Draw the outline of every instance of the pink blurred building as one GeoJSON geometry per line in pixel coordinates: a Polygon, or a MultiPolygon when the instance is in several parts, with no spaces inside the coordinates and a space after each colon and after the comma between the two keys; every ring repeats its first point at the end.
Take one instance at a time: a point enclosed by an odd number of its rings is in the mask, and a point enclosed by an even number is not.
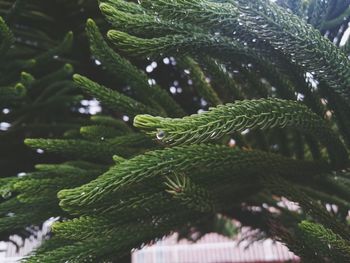
{"type": "Polygon", "coordinates": [[[264,241],[256,242],[248,246],[246,242],[240,242],[232,240],[217,234],[212,233],[206,235],[196,243],[191,243],[185,240],[178,242],[176,234],[162,240],[151,246],[147,246],[140,250],[133,251],[132,256],[132,263],[244,263],[279,263],[286,262],[295,263],[300,262],[299,258],[289,251],[287,247],[280,243],[269,239],[264,241]]]}

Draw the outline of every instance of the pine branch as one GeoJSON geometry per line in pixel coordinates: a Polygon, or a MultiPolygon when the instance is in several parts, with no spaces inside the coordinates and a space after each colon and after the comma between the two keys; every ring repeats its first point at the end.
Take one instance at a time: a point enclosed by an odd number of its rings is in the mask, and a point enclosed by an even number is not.
{"type": "Polygon", "coordinates": [[[21,0],[15,0],[11,7],[8,11],[5,18],[7,23],[11,25],[13,24],[18,16],[18,14],[25,6],[25,1],[21,0]]]}
{"type": "Polygon", "coordinates": [[[322,30],[327,30],[340,26],[344,21],[345,20],[350,16],[350,7],[348,7],[348,8],[344,10],[344,12],[337,17],[330,20],[326,21],[322,24],[322,30]]]}
{"type": "Polygon", "coordinates": [[[4,20],[0,17],[0,55],[3,56],[4,56],[14,42],[14,37],[12,33],[6,24],[4,20]]]}
{"type": "MultiPolygon", "coordinates": [[[[185,214],[179,213],[183,215],[183,219],[179,216],[165,215],[161,217],[145,218],[143,222],[129,222],[121,224],[117,224],[113,219],[113,217],[89,216],[77,218],[69,221],[53,224],[53,231],[59,238],[79,241],[80,240],[85,240],[87,241],[92,239],[101,238],[101,236],[114,237],[115,239],[119,236],[116,246],[118,247],[124,243],[122,242],[128,242],[132,241],[133,237],[130,237],[130,232],[134,233],[134,239],[145,234],[152,235],[152,229],[154,230],[153,234],[165,232],[166,233],[168,228],[167,223],[173,226],[185,221],[191,216],[195,215],[197,213],[189,213],[185,214]],[[175,222],[174,218],[178,218],[179,222],[175,222]]],[[[162,236],[165,234],[159,234],[162,236]]]]}
{"type": "MultiPolygon", "coordinates": [[[[310,72],[314,72],[318,78],[324,81],[336,92],[345,98],[349,103],[350,94],[348,90],[350,76],[349,65],[350,63],[344,54],[328,40],[321,36],[319,32],[303,22],[302,20],[279,7],[275,3],[257,0],[247,2],[242,0],[230,0],[229,3],[221,3],[204,0],[199,1],[189,0],[166,1],[160,0],[146,0],[141,3],[145,8],[158,13],[162,16],[175,19],[178,21],[185,21],[206,28],[212,32],[214,31],[222,32],[228,37],[232,37],[232,30],[238,27],[241,34],[249,33],[254,35],[259,39],[266,41],[275,48],[279,50],[294,63],[310,72]],[[338,66],[343,64],[343,68],[338,66]]],[[[127,36],[118,34],[120,41],[127,39],[127,36]]],[[[110,37],[116,39],[114,32],[110,37]]],[[[130,41],[129,46],[136,40],[130,41]]],[[[151,44],[150,42],[148,48],[151,49],[151,44]]],[[[217,46],[217,48],[224,48],[217,46]]]]}
{"type": "MultiPolygon", "coordinates": [[[[158,0],[154,1],[150,0],[144,0],[140,3],[146,10],[150,10],[150,12],[156,12],[160,15],[170,19],[201,25],[199,26],[208,28],[218,21],[217,27],[225,28],[223,27],[227,26],[232,25],[230,19],[227,18],[227,15],[238,15],[237,10],[232,10],[231,6],[227,2],[223,3],[204,0],[199,1],[191,0],[180,0],[172,1],[158,0]]],[[[233,29],[235,28],[231,28],[231,33],[233,29]]]]}
{"type": "Polygon", "coordinates": [[[296,234],[289,230],[280,223],[282,222],[277,222],[276,220],[272,220],[269,224],[270,229],[274,236],[274,238],[283,243],[293,252],[301,257],[301,262],[310,263],[325,263],[324,259],[319,255],[314,253],[314,252],[300,235],[296,234]]]}
{"type": "Polygon", "coordinates": [[[105,15],[106,19],[113,27],[121,30],[139,36],[144,36],[146,37],[150,35],[154,37],[162,36],[170,34],[189,34],[195,32],[199,33],[202,31],[204,31],[199,28],[188,24],[185,24],[158,18],[150,14],[147,14],[145,9],[141,9],[140,13],[134,14],[129,14],[131,13],[121,11],[108,4],[102,3],[99,7],[103,14],[105,15]]]}
{"type": "Polygon", "coordinates": [[[288,9],[298,16],[303,17],[304,10],[303,5],[303,0],[278,0],[277,3],[283,7],[288,9]]]}
{"type": "Polygon", "coordinates": [[[124,133],[131,133],[132,131],[132,129],[123,121],[109,116],[101,115],[95,115],[91,116],[91,121],[96,124],[99,125],[111,127],[115,129],[124,133]]]}
{"type": "MultiPolygon", "coordinates": [[[[103,162],[111,162],[113,154],[124,156],[130,156],[138,152],[138,150],[134,148],[128,147],[133,145],[132,141],[128,141],[129,135],[125,138],[119,139],[117,141],[112,139],[110,140],[103,140],[92,142],[84,140],[64,139],[26,139],[25,143],[32,148],[37,149],[42,149],[49,152],[54,153],[61,154],[65,154],[69,156],[81,159],[92,160],[99,160],[103,162]]],[[[140,142],[140,137],[136,139],[136,143],[141,143],[145,141],[144,137],[140,142]]]]}
{"type": "Polygon", "coordinates": [[[325,82],[337,93],[344,97],[349,103],[349,93],[347,88],[350,74],[349,67],[350,63],[344,54],[327,39],[321,36],[319,32],[306,24],[297,17],[290,14],[273,3],[268,3],[263,1],[255,0],[248,3],[238,0],[229,0],[238,9],[241,14],[239,22],[248,30],[255,27],[254,32],[259,38],[264,39],[276,48],[280,50],[293,61],[306,70],[310,72],[314,72],[317,77],[325,82]],[[280,39],[286,40],[281,43],[280,39]],[[345,65],[340,68],[339,65],[345,65]]]}
{"type": "Polygon", "coordinates": [[[3,199],[7,199],[12,196],[13,192],[14,192],[14,188],[13,187],[16,181],[17,181],[16,178],[10,177],[6,177],[4,178],[0,178],[0,195],[3,199]]]}
{"type": "MultiPolygon", "coordinates": [[[[63,222],[55,223],[52,228],[52,229],[56,236],[63,239],[76,240],[82,240],[90,238],[101,235],[108,235],[113,234],[116,230],[116,224],[103,217],[95,216],[97,217],[83,217],[75,218],[71,220],[63,222]]],[[[120,231],[125,231],[129,232],[131,229],[125,229],[124,226],[117,229],[120,231]]]]}
{"type": "Polygon", "coordinates": [[[88,140],[101,140],[101,138],[106,139],[110,139],[120,135],[125,135],[125,133],[117,130],[111,127],[104,126],[100,125],[92,125],[90,126],[83,126],[80,128],[80,132],[83,137],[88,140]]]}
{"type": "Polygon", "coordinates": [[[46,88],[46,86],[51,85],[59,80],[66,80],[71,78],[74,72],[74,68],[70,63],[69,65],[68,63],[64,65],[59,69],[50,73],[39,79],[36,79],[32,84],[33,89],[36,89],[36,94],[37,94],[44,89],[45,89],[44,94],[40,94],[41,96],[45,96],[45,93],[48,92],[46,88]]]}
{"type": "Polygon", "coordinates": [[[347,165],[348,154],[346,148],[325,121],[321,119],[302,104],[292,101],[288,101],[277,99],[263,99],[259,100],[247,100],[212,108],[207,112],[178,119],[163,118],[146,115],[139,115],[135,117],[134,122],[135,127],[143,129],[151,136],[156,137],[161,142],[173,145],[191,143],[198,143],[220,138],[225,134],[229,134],[235,131],[242,131],[246,129],[264,129],[277,127],[282,128],[288,127],[297,129],[314,136],[324,143],[329,151],[331,160],[336,167],[343,167],[347,165]]]}
{"type": "Polygon", "coordinates": [[[350,184],[346,182],[346,177],[344,178],[341,173],[337,173],[336,175],[332,175],[324,176],[320,175],[315,178],[315,182],[317,182],[324,192],[335,195],[349,202],[350,202],[350,184]]]}
{"type": "Polygon", "coordinates": [[[190,71],[191,77],[192,77],[194,86],[198,92],[200,96],[201,96],[212,105],[215,106],[223,103],[222,102],[215,91],[212,87],[207,81],[205,76],[199,65],[193,58],[189,57],[184,57],[179,61],[182,68],[185,68],[190,71]]]}
{"type": "Polygon", "coordinates": [[[0,213],[1,217],[5,216],[10,212],[15,210],[21,203],[15,198],[10,198],[10,199],[3,201],[0,204],[0,213]]]}
{"type": "Polygon", "coordinates": [[[162,150],[148,152],[142,155],[137,156],[114,167],[94,181],[79,188],[61,191],[58,196],[61,201],[60,203],[64,210],[76,209],[92,203],[97,206],[104,202],[119,191],[122,193],[131,186],[152,178],[165,176],[171,173],[180,173],[185,172],[189,174],[194,170],[201,168],[213,171],[218,168],[227,169],[232,172],[236,171],[239,173],[251,171],[268,173],[273,171],[277,171],[283,175],[293,177],[297,176],[293,171],[299,170],[301,172],[297,175],[302,177],[328,169],[318,163],[313,163],[300,161],[296,161],[276,155],[257,151],[247,151],[235,150],[228,147],[211,145],[190,145],[192,146],[175,147],[162,150]]]}
{"type": "Polygon", "coordinates": [[[51,61],[53,57],[57,56],[57,58],[60,56],[67,54],[71,49],[73,44],[74,36],[73,37],[73,32],[69,31],[65,36],[61,43],[45,52],[41,54],[34,58],[35,62],[36,62],[35,66],[38,68],[42,67],[46,65],[51,61]]]}
{"type": "Polygon", "coordinates": [[[331,202],[332,204],[336,204],[341,209],[348,210],[346,209],[350,206],[350,202],[338,197],[337,195],[333,195],[325,193],[321,191],[308,187],[303,186],[299,186],[300,189],[308,195],[316,200],[320,200],[323,203],[327,203],[331,202]]]}
{"type": "Polygon", "coordinates": [[[179,202],[183,204],[189,208],[195,211],[204,212],[211,212],[215,211],[215,207],[213,199],[207,191],[203,188],[191,182],[190,178],[185,175],[176,175],[168,178],[165,184],[167,187],[167,192],[172,195],[174,199],[179,200],[179,202]]]}
{"type": "Polygon", "coordinates": [[[345,240],[340,236],[336,234],[332,231],[319,224],[311,223],[313,222],[304,221],[299,224],[299,228],[303,234],[306,242],[318,253],[322,254],[327,257],[333,260],[333,262],[346,262],[350,260],[350,245],[349,241],[345,240]]]}
{"type": "Polygon", "coordinates": [[[141,112],[155,112],[153,109],[139,102],[116,91],[107,88],[98,84],[87,78],[77,74],[76,73],[73,77],[75,83],[81,88],[89,94],[96,97],[98,99],[106,106],[113,110],[120,111],[131,116],[133,116],[141,112]]]}
{"type": "Polygon", "coordinates": [[[104,0],[100,3],[103,4],[105,3],[109,5],[115,9],[124,12],[132,14],[143,14],[144,12],[144,10],[141,5],[123,0],[104,0]]]}
{"type": "Polygon", "coordinates": [[[55,197],[59,190],[71,187],[74,185],[80,185],[88,182],[96,177],[95,173],[93,177],[92,175],[85,172],[81,178],[75,174],[70,174],[65,176],[52,178],[45,178],[33,179],[21,180],[14,184],[14,190],[21,193],[21,195],[24,194],[31,196],[36,195],[41,195],[47,197],[41,192],[48,193],[55,197]]]}
{"type": "Polygon", "coordinates": [[[27,72],[21,72],[21,81],[20,81],[26,88],[30,88],[35,81],[35,80],[34,76],[27,72]]]}
{"type": "Polygon", "coordinates": [[[299,189],[296,185],[292,185],[291,182],[285,180],[279,177],[273,176],[267,176],[263,178],[265,186],[269,189],[275,194],[287,197],[288,199],[299,203],[300,206],[304,209],[307,214],[311,215],[314,219],[318,221],[326,227],[330,229],[335,233],[348,240],[350,236],[350,230],[347,226],[340,222],[333,216],[325,210],[326,209],[299,189]]]}
{"type": "Polygon", "coordinates": [[[162,89],[157,85],[150,86],[148,82],[148,78],[146,74],[142,72],[133,65],[127,60],[123,58],[116,53],[107,45],[93,20],[89,19],[87,22],[86,29],[90,42],[90,48],[95,58],[99,60],[113,76],[117,76],[130,85],[132,89],[136,91],[136,98],[142,102],[159,108],[161,104],[161,111],[166,110],[170,116],[183,116],[184,112],[181,108],[169,95],[169,94],[162,89]]]}
{"type": "Polygon", "coordinates": [[[133,36],[123,32],[115,30],[109,30],[107,36],[113,45],[120,51],[134,57],[149,57],[158,58],[165,54],[170,55],[204,54],[210,54],[217,57],[231,57],[234,55],[244,55],[248,54],[246,49],[238,44],[233,42],[227,38],[219,36],[198,33],[194,33],[190,36],[177,34],[173,35],[169,35],[162,37],[146,39],[133,36]]]}
{"type": "Polygon", "coordinates": [[[39,225],[52,216],[61,218],[62,222],[55,224],[49,241],[23,261],[30,262],[94,262],[127,261],[131,251],[175,231],[182,237],[195,241],[207,232],[228,233],[221,226],[233,219],[256,230],[255,234],[242,236],[247,241],[272,237],[282,241],[306,262],[350,262],[350,231],[346,218],[350,201],[349,150],[343,139],[349,144],[350,66],[345,49],[337,48],[349,20],[349,0],[324,1],[320,0],[141,0],[100,0],[97,4],[105,19],[105,24],[94,1],[78,1],[60,0],[59,5],[39,1],[5,0],[0,3],[0,24],[0,120],[1,139],[0,165],[6,177],[0,179],[0,238],[15,234],[28,236],[28,226],[39,225]],[[80,114],[76,111],[90,96],[101,101],[103,115],[91,116],[80,114]],[[296,213],[280,206],[281,196],[301,205],[296,213]],[[198,110],[198,96],[214,107],[203,113],[182,117],[198,110]],[[134,118],[135,126],[145,131],[151,138],[130,126],[130,122],[117,119],[124,114],[134,118]],[[146,73],[141,67],[157,58],[157,70],[146,73]],[[93,75],[96,82],[80,75],[73,75],[73,65],[84,75],[93,75]],[[25,143],[35,150],[31,152],[17,141],[28,137],[41,139],[26,139],[25,143]],[[228,216],[218,226],[214,214],[228,216]],[[168,90],[171,82],[178,87],[173,97],[168,90]],[[52,164],[34,164],[38,158],[43,158],[52,164]],[[33,172],[11,176],[34,166],[33,172]],[[56,164],[58,155],[67,162],[56,164]],[[68,27],[75,33],[69,32],[61,39],[68,27]],[[55,15],[56,10],[65,11],[59,16],[55,15]],[[306,222],[298,223],[306,219],[317,223],[306,222]],[[82,89],[88,97],[80,95],[82,89]],[[326,211],[332,203],[332,211],[326,211]]]}
{"type": "Polygon", "coordinates": [[[228,101],[236,100],[240,100],[244,99],[244,94],[243,96],[242,88],[230,75],[228,71],[223,64],[221,64],[218,62],[208,57],[206,57],[203,61],[203,63],[208,73],[211,77],[211,83],[213,83],[213,87],[214,87],[223,91],[221,92],[224,93],[223,97],[228,97],[228,101]]]}
{"type": "MultiPolygon", "coordinates": [[[[76,242],[70,242],[57,248],[50,248],[40,251],[27,259],[25,262],[31,263],[44,261],[48,263],[53,263],[59,261],[63,258],[69,260],[75,260],[78,258],[83,261],[87,261],[91,260],[96,261],[106,260],[113,258],[118,260],[122,257],[127,255],[130,253],[130,249],[141,246],[151,240],[164,237],[165,235],[170,233],[171,230],[185,223],[189,218],[193,219],[197,217],[198,219],[198,214],[191,213],[190,215],[172,216],[154,219],[149,222],[149,220],[140,223],[130,223],[119,226],[115,228],[107,235],[101,237],[101,233],[92,232],[90,235],[96,233],[97,236],[76,242]],[[130,235],[131,231],[135,234],[130,235]]],[[[65,228],[64,224],[61,229],[64,231],[70,232],[73,237],[78,235],[80,229],[86,229],[82,224],[78,224],[78,228],[73,228],[68,225],[65,228]]],[[[102,220],[101,219],[91,217],[81,219],[82,222],[91,222],[92,224],[102,220]]],[[[59,225],[55,227],[59,230],[59,225]]]]}
{"type": "Polygon", "coordinates": [[[27,93],[27,91],[25,87],[20,82],[13,87],[0,87],[0,106],[6,106],[13,105],[17,103],[22,99],[24,98],[27,93]]]}

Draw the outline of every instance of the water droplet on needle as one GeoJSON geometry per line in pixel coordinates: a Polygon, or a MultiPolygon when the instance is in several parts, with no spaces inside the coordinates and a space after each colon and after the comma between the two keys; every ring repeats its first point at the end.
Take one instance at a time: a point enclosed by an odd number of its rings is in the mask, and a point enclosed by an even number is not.
{"type": "Polygon", "coordinates": [[[164,139],[165,135],[165,132],[162,130],[158,130],[157,134],[156,135],[157,139],[160,140],[164,139]]]}

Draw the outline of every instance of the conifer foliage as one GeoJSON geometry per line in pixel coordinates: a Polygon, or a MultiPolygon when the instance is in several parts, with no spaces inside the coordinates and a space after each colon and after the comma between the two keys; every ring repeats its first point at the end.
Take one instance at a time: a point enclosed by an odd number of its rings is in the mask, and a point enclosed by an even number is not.
{"type": "Polygon", "coordinates": [[[32,226],[38,226],[51,217],[56,217],[50,237],[36,250],[25,258],[23,262],[129,262],[130,251],[177,231],[181,237],[191,239],[213,231],[232,238],[237,231],[232,224],[233,219],[257,231],[252,240],[271,238],[283,242],[305,262],[350,262],[350,230],[349,226],[350,192],[349,150],[350,144],[350,41],[346,41],[346,30],[350,21],[350,2],[346,0],[277,0],[144,0],[136,2],[123,0],[53,1],[52,6],[42,1],[0,0],[0,146],[0,238],[5,241],[12,233],[27,237],[32,226]],[[292,212],[281,204],[282,197],[298,203],[301,209],[292,212]],[[101,103],[100,113],[90,112],[87,105],[101,103]],[[55,8],[65,11],[58,17],[55,8]]]}

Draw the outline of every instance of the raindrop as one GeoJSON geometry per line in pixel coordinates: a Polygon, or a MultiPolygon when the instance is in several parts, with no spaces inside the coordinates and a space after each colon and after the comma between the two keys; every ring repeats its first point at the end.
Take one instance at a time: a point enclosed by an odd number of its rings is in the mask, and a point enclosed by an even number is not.
{"type": "Polygon", "coordinates": [[[162,130],[158,130],[157,134],[156,135],[157,139],[160,140],[164,139],[165,135],[165,132],[162,130]]]}

